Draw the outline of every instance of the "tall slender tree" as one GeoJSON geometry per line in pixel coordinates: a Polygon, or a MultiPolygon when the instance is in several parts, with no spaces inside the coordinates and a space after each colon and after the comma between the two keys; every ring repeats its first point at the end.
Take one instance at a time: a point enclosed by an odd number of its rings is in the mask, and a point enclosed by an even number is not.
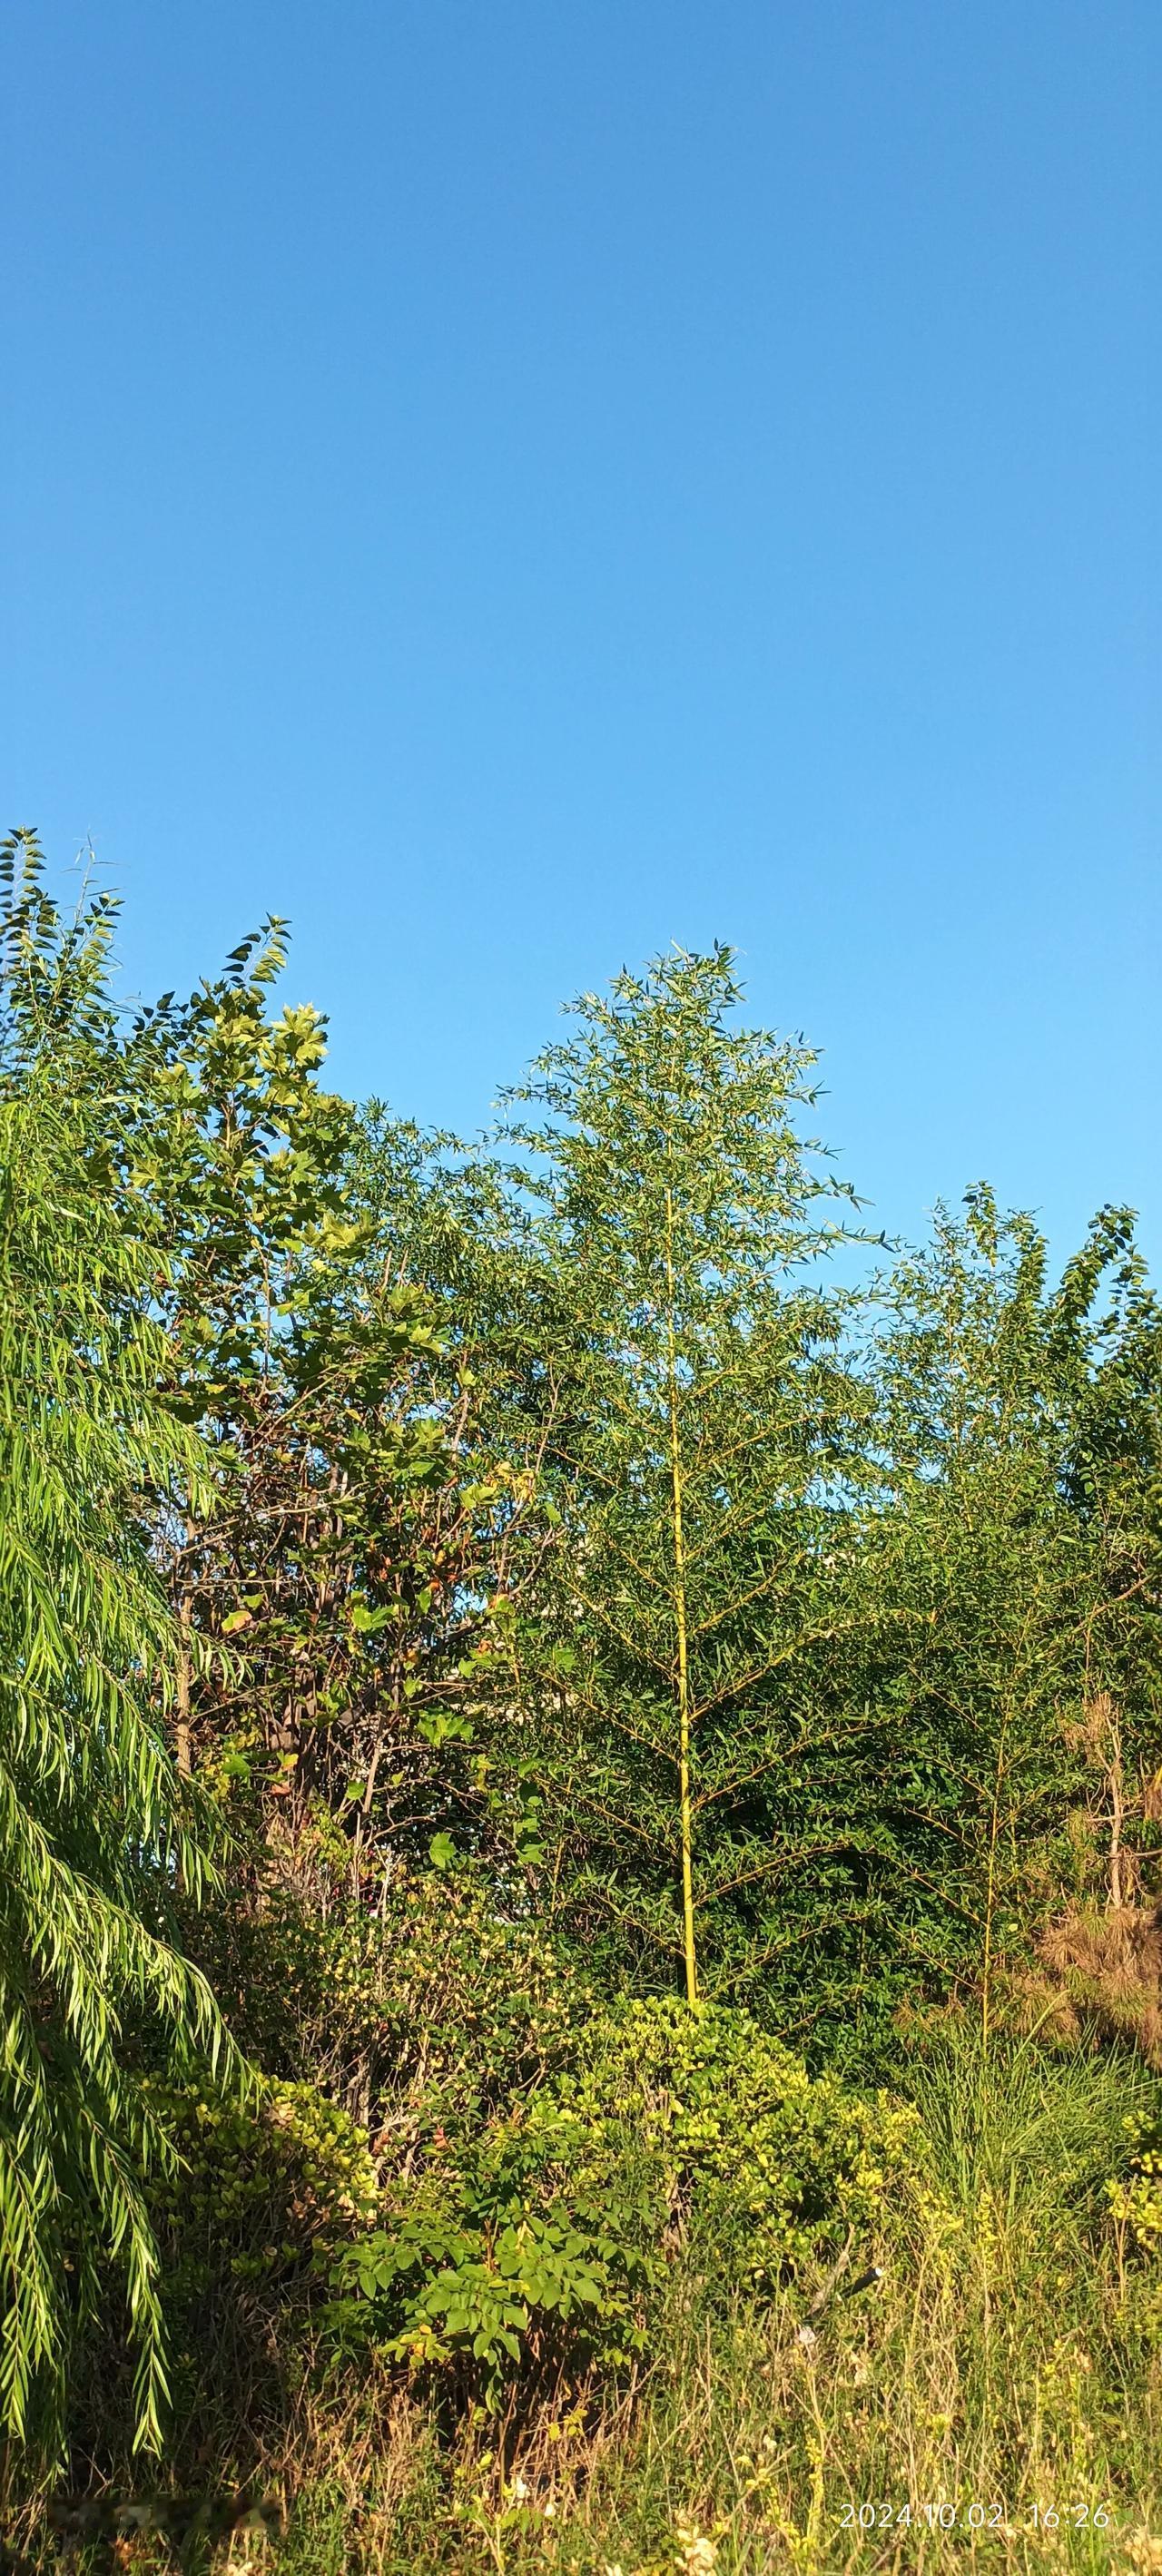
{"type": "Polygon", "coordinates": [[[575,1005],[573,1037],[543,1053],[511,1100],[510,1135],[540,1213],[541,1256],[555,1284],[559,1320],[548,1364],[546,1475],[567,1536],[551,1614],[525,1627],[513,1651],[541,1769],[545,1858],[558,1901],[584,1920],[614,1920],[651,1977],[680,1973],[687,2001],[751,1985],[786,1946],[820,1939],[851,1898],[851,1829],[835,1823],[822,1784],[848,1756],[848,1721],[818,1715],[815,1684],[819,1651],[844,1641],[855,1613],[846,1597],[845,1506],[860,1469],[861,1392],[844,1352],[851,1300],[822,1281],[819,1265],[842,1231],[834,1203],[852,1196],[823,1173],[799,1122],[816,1100],[809,1049],[736,1024],[740,994],[729,950],[702,957],[677,951],[575,1005]]]}

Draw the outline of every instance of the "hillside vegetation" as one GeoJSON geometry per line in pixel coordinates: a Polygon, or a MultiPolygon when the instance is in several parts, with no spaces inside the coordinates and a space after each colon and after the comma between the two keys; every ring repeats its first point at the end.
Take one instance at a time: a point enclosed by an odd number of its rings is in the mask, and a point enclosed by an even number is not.
{"type": "Polygon", "coordinates": [[[191,996],[127,1012],[114,998],[115,903],[99,892],[62,915],[30,834],[6,845],[0,916],[0,2390],[5,2548],[24,2567],[570,2571],[582,2576],[973,2567],[1162,2571],[1162,1321],[1126,1208],[1105,1206],[1057,1278],[1037,1224],[977,1182],[914,1249],[884,1244],[819,1140],[812,1051],[747,1024],[730,951],[668,954],[579,1002],[476,1146],[327,1090],[324,1020],[279,998],[286,926],[270,920],[191,996]]]}

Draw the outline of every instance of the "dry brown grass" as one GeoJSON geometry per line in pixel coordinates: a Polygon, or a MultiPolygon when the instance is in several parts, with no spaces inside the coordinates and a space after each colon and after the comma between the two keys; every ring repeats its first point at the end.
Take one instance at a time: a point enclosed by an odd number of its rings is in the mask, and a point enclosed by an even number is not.
{"type": "Polygon", "coordinates": [[[1150,1903],[1069,1912],[1050,1926],[1038,1944],[1041,1972],[1024,1979],[1021,1991],[1026,2017],[1068,2043],[1091,2038],[1133,2044],[1151,2066],[1162,2069],[1162,1904],[1150,1903]]]}

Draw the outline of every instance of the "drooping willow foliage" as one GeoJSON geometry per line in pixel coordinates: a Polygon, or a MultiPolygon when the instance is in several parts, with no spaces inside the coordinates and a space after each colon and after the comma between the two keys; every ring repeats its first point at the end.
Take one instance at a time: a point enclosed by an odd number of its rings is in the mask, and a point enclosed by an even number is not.
{"type": "Polygon", "coordinates": [[[101,995],[106,921],[99,913],[65,957],[56,989],[26,974],[21,934],[37,895],[35,879],[17,888],[7,961],[9,1004],[0,1110],[0,2252],[3,2270],[0,2418],[18,2436],[59,2398],[72,2320],[98,2293],[97,2258],[104,2249],[123,2270],[136,2349],[142,2435],[156,2436],[165,2381],[155,2252],[141,2180],[166,2147],[142,2080],[141,2027],[169,2058],[222,2057],[225,2040],[209,1988],[172,1945],[167,1922],[175,1877],[194,1893],[205,1879],[202,1846],[182,1814],[163,1725],[176,1671],[171,1614],[151,1560],[148,1511],[203,1477],[194,1440],[164,1403],[164,1336],[149,1312],[151,1283],[164,1257],[131,1208],[108,1143],[109,1099],[88,1006],[101,995]]]}

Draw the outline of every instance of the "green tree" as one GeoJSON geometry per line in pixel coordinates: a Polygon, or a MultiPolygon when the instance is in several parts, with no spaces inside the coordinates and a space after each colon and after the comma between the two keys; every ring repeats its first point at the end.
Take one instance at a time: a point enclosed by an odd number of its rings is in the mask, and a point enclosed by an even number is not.
{"type": "Polygon", "coordinates": [[[225,2041],[208,1987],[173,1945],[171,1895],[178,1874],[194,1897],[205,1883],[205,1854],[179,1793],[163,1729],[178,1666],[173,1628],[149,1552],[149,1527],[173,1495],[206,1483],[199,1444],[163,1400],[167,1345],[150,1304],[166,1258],[141,1197],[126,1187],[110,1145],[122,1118],[106,973],[114,907],[98,896],[65,925],[45,894],[34,839],[19,835],[0,859],[0,1932],[0,2258],[4,2279],[0,2415],[11,2436],[50,2438],[59,2420],[72,2324],[96,2300],[103,2260],[121,2264],[138,2361],[139,2436],[157,2442],[164,2382],[157,2260],[143,2182],[168,2149],[141,2079],[143,2043],[177,2070],[200,2051],[218,2061],[225,2041]]]}
{"type": "Polygon", "coordinates": [[[852,1731],[843,1712],[834,1724],[816,1708],[819,1654],[845,1648],[855,1614],[843,1537],[860,1461],[861,1390],[845,1354],[851,1299],[821,1283],[818,1265],[843,1230],[826,1206],[845,1193],[818,1172],[798,1120],[816,1101],[808,1049],[735,1024],[738,988],[727,949],[703,957],[676,952],[575,1006],[575,1035],[544,1053],[512,1098],[522,1186],[539,1208],[539,1258],[555,1289],[554,1342],[544,1355],[545,1476],[565,1537],[549,1604],[514,1649],[514,1692],[525,1713],[511,1736],[537,1770],[545,1851],[557,1899],[583,1920],[612,1919],[651,1977],[679,1961],[688,2001],[753,1985],[788,1948],[825,1937],[850,1902],[853,1823],[836,1817],[852,1731]]]}
{"type": "Polygon", "coordinates": [[[212,1781],[264,1872],[276,1850],[291,1873],[316,1866],[370,1899],[399,1858],[474,1840],[490,1806],[473,1747],[472,1692],[495,1644],[490,1604],[504,1598],[530,1488],[498,1452],[479,1453],[474,1374],[455,1345],[446,1301],[407,1271],[364,1184],[365,1130],[348,1104],[322,1086],[327,1024],[310,1006],[277,1010],[273,991],[287,959],[285,925],[273,919],[234,951],[222,978],[140,1013],[123,1051],[126,1094],[137,1104],[125,1151],[172,1252],[157,1298],[169,1332],[176,1394],[212,1444],[214,1509],[175,1511],[159,1540],[186,1646],[175,1717],[178,1764],[212,1781]],[[192,1669],[196,1637],[228,1648],[192,1669]]]}
{"type": "MultiPolygon", "coordinates": [[[[1105,1774],[1106,1823],[1117,1852],[1129,1830],[1126,1772],[1158,1761],[1157,1646],[1159,1313],[1146,1290],[1126,1211],[1105,1210],[1056,1291],[1047,1285],[1047,1243],[1028,1215],[1000,1216],[991,1191],[970,1190],[962,1223],[938,1209],[931,1246],[900,1261],[886,1289],[888,1316],[877,1359],[886,1477],[881,1509],[861,1529],[867,1582],[893,1616],[880,1630],[882,1663],[869,1687],[896,1756],[885,1772],[878,1814],[901,1966],[913,1981],[967,1986],[979,1995],[985,2039],[995,2018],[998,1979],[1070,1886],[1069,1822],[1094,1804],[1086,1769],[1105,1774]]],[[[1115,1861],[1112,1892],[1119,1903],[1124,1885],[1115,1861]]]]}

